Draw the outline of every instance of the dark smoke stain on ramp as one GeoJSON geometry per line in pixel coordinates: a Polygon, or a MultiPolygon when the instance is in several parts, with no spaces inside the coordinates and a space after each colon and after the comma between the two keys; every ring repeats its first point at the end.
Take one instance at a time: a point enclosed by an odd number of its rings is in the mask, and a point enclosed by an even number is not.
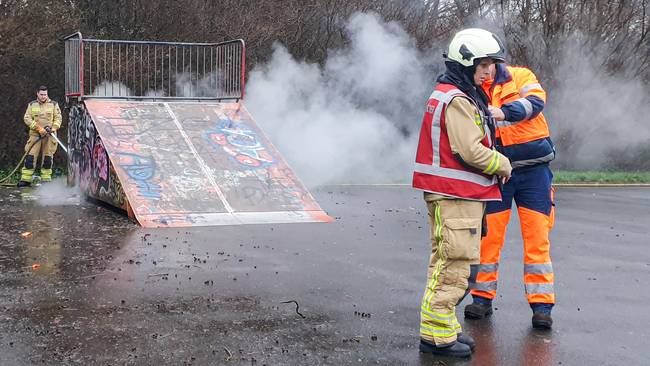
{"type": "Polygon", "coordinates": [[[86,100],[85,104],[120,181],[134,216],[141,225],[146,227],[223,225],[263,223],[326,222],[331,220],[296,176],[241,103],[151,102],[134,102],[95,100],[86,100]]]}

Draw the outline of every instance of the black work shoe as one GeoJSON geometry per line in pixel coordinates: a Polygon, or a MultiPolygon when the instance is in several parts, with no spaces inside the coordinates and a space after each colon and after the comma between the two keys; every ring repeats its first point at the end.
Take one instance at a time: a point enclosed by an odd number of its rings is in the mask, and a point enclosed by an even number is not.
{"type": "Polygon", "coordinates": [[[463,333],[458,333],[457,336],[457,342],[459,342],[465,344],[469,346],[471,351],[473,351],[475,347],[475,343],[474,339],[470,336],[463,333]]]}
{"type": "Polygon", "coordinates": [[[17,187],[21,188],[25,187],[29,187],[31,186],[31,182],[23,181],[22,180],[18,182],[17,187]]]}
{"type": "Polygon", "coordinates": [[[420,352],[425,353],[430,353],[439,356],[452,357],[463,358],[467,358],[471,356],[471,350],[469,346],[463,343],[459,342],[455,342],[451,344],[444,345],[438,346],[427,341],[421,340],[420,343],[420,352]]]}
{"type": "Polygon", "coordinates": [[[532,320],[532,324],[533,328],[546,330],[551,329],[553,321],[551,315],[548,313],[537,312],[533,314],[532,320]]]}
{"type": "Polygon", "coordinates": [[[492,314],[493,312],[491,305],[488,305],[476,302],[466,305],[464,312],[465,317],[471,319],[482,319],[492,314]]]}

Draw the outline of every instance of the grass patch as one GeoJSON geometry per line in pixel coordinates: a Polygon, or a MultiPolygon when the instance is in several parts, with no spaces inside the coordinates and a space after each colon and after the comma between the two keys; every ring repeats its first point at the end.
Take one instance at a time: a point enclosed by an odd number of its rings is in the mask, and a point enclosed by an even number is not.
{"type": "Polygon", "coordinates": [[[553,183],[587,183],[610,184],[637,184],[641,183],[650,184],[650,171],[596,171],[553,171],[554,176],[553,183]]]}

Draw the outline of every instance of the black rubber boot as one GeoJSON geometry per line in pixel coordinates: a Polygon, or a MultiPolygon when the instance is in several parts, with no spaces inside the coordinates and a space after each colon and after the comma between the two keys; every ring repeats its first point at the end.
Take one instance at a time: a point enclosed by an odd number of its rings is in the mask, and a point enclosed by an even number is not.
{"type": "Polygon", "coordinates": [[[553,321],[551,316],[550,313],[538,312],[537,312],[533,314],[532,321],[532,326],[536,329],[547,330],[551,329],[553,321]]]}
{"type": "Polygon", "coordinates": [[[463,333],[458,333],[457,336],[457,342],[459,342],[465,344],[469,346],[471,351],[474,351],[475,346],[475,342],[473,338],[470,336],[463,333]]]}
{"type": "Polygon", "coordinates": [[[471,350],[469,346],[463,343],[457,341],[451,344],[436,346],[436,345],[423,340],[420,340],[420,351],[424,353],[429,353],[433,354],[437,356],[450,357],[463,358],[467,358],[471,356],[471,350]]]}
{"type": "Polygon", "coordinates": [[[23,181],[22,180],[18,182],[17,187],[22,188],[26,187],[30,187],[31,186],[31,182],[23,181]]]}
{"type": "Polygon", "coordinates": [[[491,305],[483,304],[478,302],[474,302],[467,305],[464,310],[464,314],[466,318],[473,319],[482,319],[492,314],[493,312],[491,305]]]}

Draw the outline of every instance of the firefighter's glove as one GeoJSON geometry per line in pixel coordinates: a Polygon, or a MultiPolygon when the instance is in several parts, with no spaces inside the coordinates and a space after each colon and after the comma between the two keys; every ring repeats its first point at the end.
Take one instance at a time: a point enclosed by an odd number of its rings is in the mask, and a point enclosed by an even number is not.
{"type": "Polygon", "coordinates": [[[47,134],[52,134],[54,132],[50,126],[47,126],[44,128],[47,134]]]}
{"type": "Polygon", "coordinates": [[[37,132],[38,132],[40,136],[44,136],[48,133],[46,129],[40,126],[37,127],[37,132]]]}

